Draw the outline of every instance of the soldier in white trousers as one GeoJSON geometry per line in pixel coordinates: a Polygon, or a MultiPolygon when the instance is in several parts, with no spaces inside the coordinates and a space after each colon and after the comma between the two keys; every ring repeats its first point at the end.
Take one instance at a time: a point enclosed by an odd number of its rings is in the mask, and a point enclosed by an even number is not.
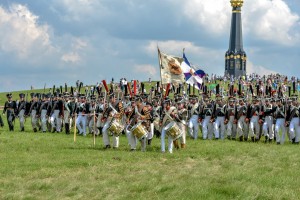
{"type": "Polygon", "coordinates": [[[76,121],[76,127],[78,128],[80,136],[81,135],[86,136],[86,126],[87,120],[88,108],[86,102],[86,97],[84,95],[80,95],[80,102],[78,102],[77,110],[76,111],[78,115],[76,121]]]}
{"type": "Polygon", "coordinates": [[[278,98],[279,99],[276,99],[277,106],[275,114],[276,119],[275,128],[275,132],[276,140],[277,144],[284,144],[286,132],[285,121],[286,105],[283,104],[283,100],[278,98]],[[279,132],[281,132],[281,138],[279,132]]]}
{"type": "Polygon", "coordinates": [[[61,99],[61,94],[56,94],[52,102],[52,108],[50,114],[50,120],[52,128],[52,132],[53,134],[56,130],[57,133],[61,132],[62,119],[63,111],[63,103],[61,99]]]}
{"type": "MultiPolygon", "coordinates": [[[[176,111],[176,108],[173,106],[171,106],[170,99],[168,98],[166,98],[164,102],[164,106],[163,113],[161,120],[160,125],[162,125],[161,139],[161,150],[163,154],[165,151],[165,144],[166,130],[166,126],[170,123],[174,121],[174,120],[172,117],[176,111]]],[[[168,136],[168,151],[169,153],[173,153],[173,139],[169,134],[168,136]]]]}
{"type": "Polygon", "coordinates": [[[267,142],[272,141],[274,137],[273,124],[273,114],[276,110],[276,106],[274,109],[271,103],[269,98],[266,98],[265,101],[265,105],[263,107],[262,114],[264,117],[263,129],[263,133],[265,137],[266,140],[264,141],[267,142]]]}
{"type": "Polygon", "coordinates": [[[210,99],[206,96],[203,96],[204,102],[203,101],[202,111],[200,115],[199,121],[202,122],[202,134],[203,140],[210,139],[210,141],[213,137],[213,123],[211,122],[211,118],[213,110],[213,103],[208,100],[210,99]]]}
{"type": "Polygon", "coordinates": [[[224,124],[226,109],[226,105],[222,100],[222,96],[217,96],[216,99],[216,103],[214,107],[211,121],[215,120],[214,125],[214,131],[215,139],[219,139],[219,138],[223,140],[225,139],[225,124],[224,124]]]}
{"type": "Polygon", "coordinates": [[[44,95],[42,100],[41,105],[39,109],[39,113],[41,120],[41,128],[43,133],[45,133],[47,129],[47,120],[49,112],[48,107],[49,109],[49,97],[48,95],[44,95]]]}
{"type": "Polygon", "coordinates": [[[289,124],[289,128],[290,138],[293,144],[299,144],[300,138],[300,111],[299,104],[297,98],[297,96],[293,96],[292,99],[291,112],[289,116],[287,116],[287,123],[289,124]]]}
{"type": "Polygon", "coordinates": [[[235,112],[236,114],[236,110],[235,99],[232,97],[231,96],[228,100],[228,106],[226,110],[225,119],[224,124],[226,124],[226,134],[228,139],[232,139],[235,140],[236,138],[237,121],[235,117],[236,117],[235,112]]]}
{"type": "Polygon", "coordinates": [[[31,95],[32,99],[30,108],[29,112],[31,116],[31,121],[32,127],[34,132],[37,132],[37,128],[39,127],[38,121],[38,117],[37,112],[39,105],[38,105],[39,103],[37,98],[37,94],[31,93],[31,95]]]}
{"type": "Polygon", "coordinates": [[[190,118],[188,124],[190,136],[195,140],[199,139],[198,138],[199,124],[199,113],[200,115],[199,105],[197,101],[197,97],[198,96],[194,95],[189,96],[191,97],[190,109],[190,113],[189,113],[191,117],[190,118]]]}
{"type": "Polygon", "coordinates": [[[17,115],[19,119],[21,132],[25,131],[24,130],[25,116],[25,114],[27,103],[24,98],[25,98],[25,94],[21,93],[20,95],[19,93],[20,100],[18,104],[17,111],[17,115]]]}
{"type": "Polygon", "coordinates": [[[240,96],[239,103],[236,108],[236,115],[235,117],[237,121],[237,136],[239,137],[239,141],[246,141],[248,140],[249,122],[248,123],[246,119],[247,111],[247,106],[244,101],[244,98],[240,96]]]}
{"type": "Polygon", "coordinates": [[[253,104],[248,107],[247,112],[246,122],[249,122],[250,120],[249,131],[249,136],[250,136],[252,141],[258,141],[260,138],[260,124],[262,123],[260,117],[259,119],[259,114],[261,110],[260,107],[261,107],[259,104],[259,99],[255,98],[253,100],[253,104]]]}
{"type": "MultiPolygon", "coordinates": [[[[124,114],[124,110],[123,106],[122,101],[118,101],[117,103],[114,93],[111,93],[109,97],[110,99],[109,105],[106,109],[103,114],[103,118],[102,119],[105,124],[102,130],[103,138],[104,148],[107,149],[111,147],[109,137],[109,133],[108,129],[112,120],[117,120],[118,123],[120,123],[121,119],[122,119],[124,114]]],[[[113,134],[112,132],[113,144],[113,148],[118,148],[119,146],[119,135],[113,134]]]]}

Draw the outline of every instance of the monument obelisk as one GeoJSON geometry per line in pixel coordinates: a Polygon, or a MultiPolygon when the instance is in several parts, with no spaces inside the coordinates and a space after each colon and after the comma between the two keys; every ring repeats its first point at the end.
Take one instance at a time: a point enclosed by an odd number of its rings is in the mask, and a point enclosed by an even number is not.
{"type": "Polygon", "coordinates": [[[245,0],[232,0],[230,1],[232,8],[231,28],[230,35],[229,48],[226,53],[225,56],[225,74],[228,75],[236,77],[242,76],[246,75],[246,63],[247,57],[243,47],[242,26],[241,9],[243,5],[244,1],[245,0]]]}

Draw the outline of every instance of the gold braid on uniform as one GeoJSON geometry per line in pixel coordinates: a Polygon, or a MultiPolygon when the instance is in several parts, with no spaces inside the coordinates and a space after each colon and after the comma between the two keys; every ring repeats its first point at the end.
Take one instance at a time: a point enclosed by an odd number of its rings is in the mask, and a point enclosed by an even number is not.
{"type": "Polygon", "coordinates": [[[141,115],[142,113],[142,118],[145,120],[150,120],[151,118],[150,110],[146,107],[143,107],[142,111],[141,115]]]}

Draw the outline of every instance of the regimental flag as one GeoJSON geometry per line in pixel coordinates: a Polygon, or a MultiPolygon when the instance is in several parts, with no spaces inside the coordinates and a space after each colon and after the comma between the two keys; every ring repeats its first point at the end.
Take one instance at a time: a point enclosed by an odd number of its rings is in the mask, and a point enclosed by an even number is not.
{"type": "Polygon", "coordinates": [[[162,84],[166,84],[170,83],[177,84],[183,83],[185,81],[185,77],[182,70],[180,66],[183,60],[184,59],[174,56],[173,56],[160,52],[159,48],[158,50],[159,64],[160,65],[161,77],[162,84]]]}
{"type": "Polygon", "coordinates": [[[193,68],[188,60],[185,55],[185,53],[183,53],[183,62],[181,64],[181,68],[183,72],[185,77],[186,83],[192,85],[192,86],[195,85],[195,88],[199,90],[200,90],[201,86],[203,82],[203,79],[201,79],[205,76],[205,72],[202,70],[197,70],[193,69],[193,68]]]}

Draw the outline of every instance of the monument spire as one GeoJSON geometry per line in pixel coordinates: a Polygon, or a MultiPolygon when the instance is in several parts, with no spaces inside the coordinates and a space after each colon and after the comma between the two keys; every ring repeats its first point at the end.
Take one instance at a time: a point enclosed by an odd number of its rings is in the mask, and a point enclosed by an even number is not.
{"type": "Polygon", "coordinates": [[[243,47],[242,26],[241,11],[242,5],[243,7],[244,0],[232,0],[230,1],[232,8],[231,29],[230,33],[229,48],[225,55],[225,73],[231,75],[235,77],[242,76],[246,75],[246,63],[247,57],[243,47]]]}

